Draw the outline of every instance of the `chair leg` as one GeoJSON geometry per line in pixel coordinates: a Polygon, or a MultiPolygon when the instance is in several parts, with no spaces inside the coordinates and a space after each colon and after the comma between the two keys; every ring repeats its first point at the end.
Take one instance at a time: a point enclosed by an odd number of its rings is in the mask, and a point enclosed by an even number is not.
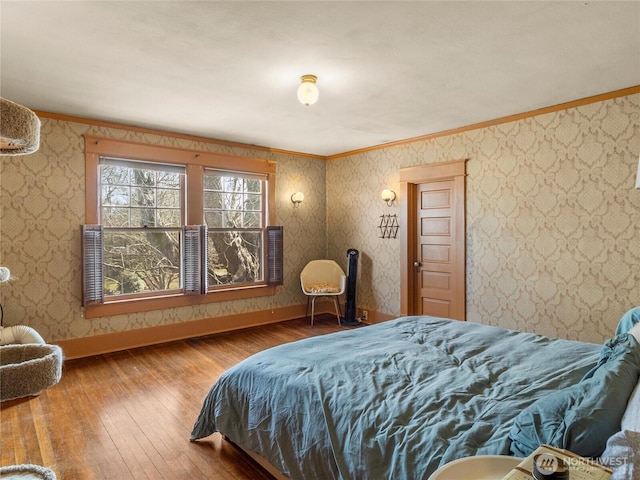
{"type": "Polygon", "coordinates": [[[315,308],[315,301],[317,297],[313,297],[311,303],[311,327],[313,327],[314,316],[315,308]]]}
{"type": "Polygon", "coordinates": [[[332,298],[334,302],[334,304],[336,311],[338,326],[341,326],[341,312],[338,300],[337,299],[334,295],[332,298]]]}
{"type": "Polygon", "coordinates": [[[308,316],[309,306],[311,299],[311,297],[309,296],[307,296],[307,302],[305,312],[305,319],[308,316]]]}

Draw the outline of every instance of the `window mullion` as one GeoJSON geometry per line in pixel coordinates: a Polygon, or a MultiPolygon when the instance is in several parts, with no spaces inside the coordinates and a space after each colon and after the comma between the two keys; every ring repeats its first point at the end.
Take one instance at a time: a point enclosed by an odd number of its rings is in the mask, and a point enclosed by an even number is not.
{"type": "Polygon", "coordinates": [[[204,223],[203,204],[203,189],[204,167],[200,165],[188,165],[187,168],[185,193],[186,197],[185,203],[186,205],[186,215],[185,224],[190,225],[200,225],[204,223]]]}

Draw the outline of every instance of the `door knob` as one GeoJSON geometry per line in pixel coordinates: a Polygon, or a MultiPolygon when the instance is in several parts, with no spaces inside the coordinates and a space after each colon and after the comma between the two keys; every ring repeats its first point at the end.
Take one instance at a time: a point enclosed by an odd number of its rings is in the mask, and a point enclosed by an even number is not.
{"type": "Polygon", "coordinates": [[[416,261],[413,263],[414,267],[419,267],[421,266],[421,262],[417,261],[416,261]]]}

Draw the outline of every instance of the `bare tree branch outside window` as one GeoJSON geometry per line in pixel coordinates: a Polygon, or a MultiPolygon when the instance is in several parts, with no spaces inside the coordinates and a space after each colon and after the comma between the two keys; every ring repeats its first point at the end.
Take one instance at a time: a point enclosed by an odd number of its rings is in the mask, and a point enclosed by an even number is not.
{"type": "Polygon", "coordinates": [[[208,240],[208,273],[209,285],[213,287],[224,285],[255,282],[263,280],[262,258],[264,221],[263,216],[263,201],[264,179],[227,172],[206,172],[204,179],[204,219],[209,231],[208,240]]]}
{"type": "MultiPolygon", "coordinates": [[[[104,296],[113,296],[177,290],[182,288],[181,271],[181,233],[184,222],[184,173],[160,165],[115,159],[101,162],[100,178],[101,182],[101,222],[104,228],[104,296]]],[[[210,288],[259,282],[264,280],[263,266],[264,218],[264,200],[266,177],[226,171],[206,170],[203,181],[203,219],[208,228],[207,249],[207,270],[210,288]]]]}
{"type": "Polygon", "coordinates": [[[102,223],[105,227],[104,238],[104,285],[105,295],[118,295],[181,289],[180,274],[180,234],[182,223],[182,211],[183,185],[181,174],[154,169],[136,168],[129,166],[105,164],[101,168],[101,205],[102,223]]]}

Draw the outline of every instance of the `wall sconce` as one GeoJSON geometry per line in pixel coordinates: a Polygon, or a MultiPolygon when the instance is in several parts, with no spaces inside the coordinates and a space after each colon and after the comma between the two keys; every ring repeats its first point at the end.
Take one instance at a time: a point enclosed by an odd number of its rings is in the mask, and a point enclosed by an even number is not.
{"type": "Polygon", "coordinates": [[[304,201],[304,195],[303,193],[298,191],[291,195],[291,200],[294,206],[294,208],[298,208],[300,204],[304,201]]]}
{"type": "Polygon", "coordinates": [[[0,266],[0,283],[8,282],[9,280],[13,278],[11,275],[9,268],[2,266],[0,266]]]}
{"type": "Polygon", "coordinates": [[[317,76],[308,74],[301,76],[301,84],[298,88],[297,92],[297,96],[299,101],[306,106],[310,106],[317,102],[319,95],[319,91],[317,85],[316,86],[317,76]]]}
{"type": "Polygon", "coordinates": [[[393,205],[393,201],[396,199],[396,195],[394,191],[387,189],[386,189],[382,191],[381,196],[382,198],[386,203],[389,207],[393,205]]]}
{"type": "Polygon", "coordinates": [[[25,155],[33,153],[38,150],[39,146],[40,132],[40,121],[34,112],[27,108],[0,97],[0,117],[2,120],[0,127],[0,155],[25,155]]]}

